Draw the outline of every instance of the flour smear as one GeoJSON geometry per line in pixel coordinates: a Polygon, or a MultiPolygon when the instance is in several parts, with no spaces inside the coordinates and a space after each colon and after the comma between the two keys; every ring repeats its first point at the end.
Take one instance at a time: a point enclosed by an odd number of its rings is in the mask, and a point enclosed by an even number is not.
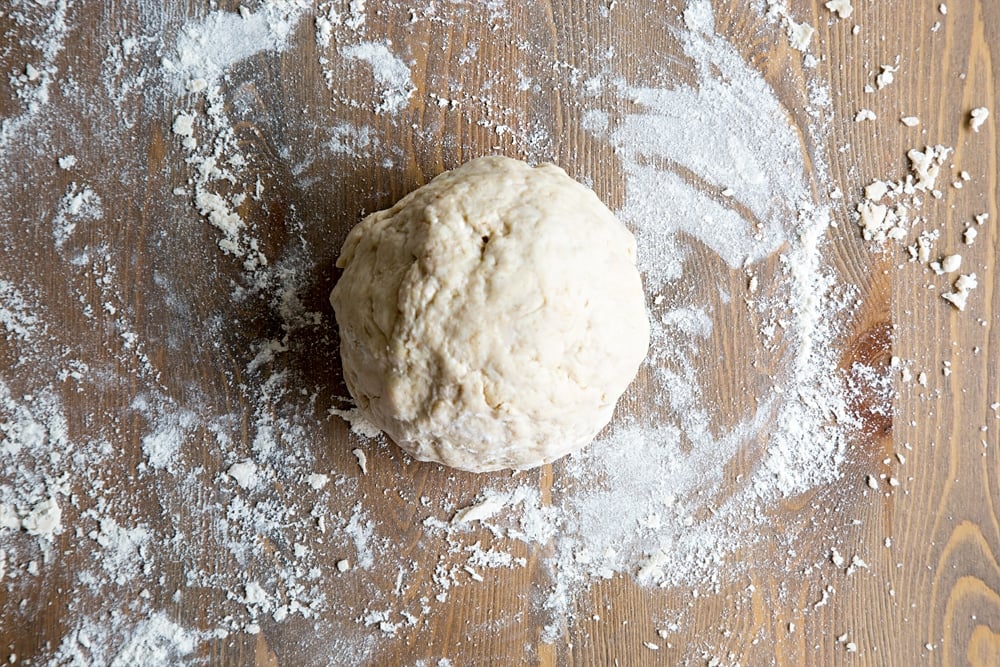
{"type": "MultiPolygon", "coordinates": [[[[712,3],[694,0],[655,19],[677,47],[670,53],[619,54],[612,33],[590,47],[586,67],[553,56],[542,22],[525,30],[513,5],[502,2],[264,2],[179,20],[156,5],[127,27],[102,25],[94,53],[67,54],[65,47],[89,24],[82,5],[60,0],[44,11],[28,5],[14,10],[25,45],[11,83],[17,103],[0,127],[0,165],[13,176],[0,186],[3,203],[31,188],[30,207],[15,212],[1,202],[0,241],[17,261],[0,265],[0,582],[10,599],[46,600],[59,581],[62,639],[21,658],[54,665],[199,663],[211,647],[280,633],[293,664],[370,663],[462,602],[466,586],[486,587],[540,563],[540,594],[518,602],[543,621],[540,642],[557,641],[572,629],[593,585],[610,579],[645,588],[661,633],[684,623],[683,612],[657,603],[657,588],[719,594],[735,585],[774,543],[792,544],[813,525],[772,525],[776,507],[803,494],[831,488],[842,476],[852,440],[863,425],[850,406],[859,381],[886,386],[872,368],[847,381],[835,352],[858,296],[826,263],[831,210],[816,193],[829,191],[825,157],[803,147],[824,145],[830,94],[814,74],[796,115],[718,27],[712,3]],[[501,152],[538,163],[559,156],[565,121],[545,104],[554,89],[600,159],[562,165],[584,181],[619,183],[618,216],[636,233],[653,331],[652,348],[629,405],[596,442],[553,467],[552,489],[540,487],[536,473],[485,476],[477,493],[451,471],[428,469],[432,483],[422,487],[400,472],[412,465],[330,387],[337,371],[335,323],[326,300],[338,242],[361,214],[391,201],[385,188],[417,157],[501,152]],[[454,73],[420,78],[420,46],[385,39],[377,25],[405,20],[449,55],[454,73]],[[517,67],[486,62],[489,45],[466,41],[452,29],[465,21],[484,27],[524,55],[517,67]],[[399,550],[392,512],[414,517],[431,571],[399,550]],[[150,178],[146,152],[130,142],[156,135],[163,165],[150,178]],[[735,379],[721,403],[713,367],[733,338],[725,372],[735,379]],[[203,609],[199,629],[178,625],[179,609],[203,609]],[[144,202],[143,225],[134,225],[123,202],[144,202]],[[281,86],[288,72],[317,79],[313,86],[281,86]],[[713,286],[693,280],[710,272],[721,277],[713,286]],[[462,144],[478,132],[487,143],[462,144]]],[[[772,37],[809,47],[807,29],[784,12],[772,37]]],[[[5,628],[36,623],[30,608],[8,608],[0,616],[5,628]]],[[[449,664],[451,647],[429,645],[425,664],[449,664]]],[[[628,3],[611,3],[596,18],[613,27],[628,3]]],[[[798,576],[781,563],[775,576],[798,576]]]]}

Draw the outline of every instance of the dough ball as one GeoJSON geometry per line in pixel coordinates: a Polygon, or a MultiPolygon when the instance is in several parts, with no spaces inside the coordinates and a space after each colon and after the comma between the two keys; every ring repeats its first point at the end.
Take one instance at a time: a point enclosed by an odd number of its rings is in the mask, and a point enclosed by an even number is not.
{"type": "Polygon", "coordinates": [[[593,193],[551,163],[535,167],[504,157],[484,157],[442,174],[386,210],[369,215],[349,233],[337,264],[345,271],[330,296],[341,334],[341,352],[346,383],[361,412],[415,458],[476,472],[509,468],[524,469],[548,463],[587,444],[610,420],[616,403],[635,375],[648,349],[649,330],[634,238],[593,193]]]}

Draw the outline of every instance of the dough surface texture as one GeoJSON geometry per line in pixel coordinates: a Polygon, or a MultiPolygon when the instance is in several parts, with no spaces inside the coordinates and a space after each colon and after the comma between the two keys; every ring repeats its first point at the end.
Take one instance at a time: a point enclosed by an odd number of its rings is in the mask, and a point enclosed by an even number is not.
{"type": "Polygon", "coordinates": [[[414,458],[476,472],[507,468],[524,469],[548,463],[589,443],[610,420],[616,403],[635,375],[648,349],[649,329],[633,236],[594,194],[553,164],[534,167],[506,157],[483,157],[442,174],[386,210],[369,215],[349,233],[337,263],[345,271],[330,296],[340,331],[344,379],[361,412],[414,458]]]}

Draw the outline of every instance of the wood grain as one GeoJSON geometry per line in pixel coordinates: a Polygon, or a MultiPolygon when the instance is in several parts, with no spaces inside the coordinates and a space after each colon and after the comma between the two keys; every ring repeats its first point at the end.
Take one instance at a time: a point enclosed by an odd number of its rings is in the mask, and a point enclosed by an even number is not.
{"type": "MultiPolygon", "coordinates": [[[[953,0],[943,16],[936,1],[856,1],[852,19],[835,21],[821,0],[792,0],[793,15],[816,26],[817,73],[829,83],[833,118],[819,147],[801,130],[807,156],[825,155],[833,183],[845,193],[827,251],[840,280],[857,287],[860,306],[840,342],[844,369],[859,361],[885,369],[894,355],[929,375],[928,387],[897,381],[893,417],[873,415],[864,395],[851,406],[867,420],[840,481],[775,506],[761,549],[747,549],[748,573],[704,590],[643,588],[626,575],[593,582],[577,601],[557,642],[543,643],[537,601],[552,583],[543,563],[553,548],[514,547],[527,567],[489,572],[483,585],[452,588],[447,606],[381,643],[372,664],[413,666],[449,657],[455,665],[768,665],[1000,665],[1000,422],[990,404],[1000,400],[1000,147],[997,135],[1000,4],[992,0],[953,0]],[[849,217],[865,183],[906,173],[906,150],[928,143],[955,146],[949,162],[973,177],[964,189],[927,202],[921,214],[942,232],[939,251],[959,252],[981,281],[963,314],[938,297],[944,284],[897,249],[872,253],[849,217]],[[829,537],[869,564],[851,575],[815,564],[827,560],[829,537]],[[900,57],[895,84],[876,95],[863,92],[880,66],[900,57]],[[982,211],[991,214],[974,245],[962,246],[960,231],[982,211]],[[978,105],[994,113],[979,133],[970,131],[967,114],[978,105]],[[899,487],[867,488],[868,474],[896,477],[899,487]],[[782,537],[788,524],[811,526],[794,545],[782,537]],[[877,111],[878,124],[852,122],[862,106],[877,111]],[[919,116],[919,129],[890,122],[902,115],[919,116]],[[678,626],[662,639],[656,631],[676,619],[678,626]],[[858,647],[848,653],[843,633],[858,647]]],[[[268,190],[265,202],[247,200],[239,212],[252,223],[268,256],[278,257],[300,237],[313,251],[314,268],[303,296],[309,309],[325,309],[338,248],[352,224],[468,158],[494,152],[556,161],[617,209],[624,203],[624,181],[612,148],[583,130],[582,107],[569,93],[569,78],[599,71],[603,56],[593,45],[614,44],[627,78],[686,77],[682,53],[668,26],[677,25],[684,3],[543,0],[505,5],[506,21],[429,20],[410,25],[409,6],[369,2],[367,36],[390,41],[408,55],[417,92],[407,110],[390,119],[355,102],[371,98],[375,82],[362,70],[347,71],[331,90],[326,86],[311,20],[301,23],[288,50],[245,60],[229,94],[247,112],[234,125],[239,144],[268,190]],[[326,155],[320,171],[288,150],[320,141],[337,121],[369,126],[386,150],[385,160],[326,155]],[[498,84],[497,72],[523,72],[547,92],[542,96],[498,84]],[[457,111],[438,106],[428,93],[446,96],[451,89],[464,92],[457,111]],[[302,188],[301,174],[324,173],[321,190],[302,188]]],[[[156,387],[162,400],[235,416],[229,437],[249,456],[257,415],[244,390],[254,340],[282,337],[282,319],[273,304],[229,298],[241,268],[217,250],[218,232],[168,195],[190,177],[170,129],[174,108],[150,107],[140,91],[128,91],[116,117],[50,118],[32,136],[43,151],[73,147],[81,165],[75,173],[29,166],[8,175],[13,201],[2,203],[3,261],[9,277],[35,279],[54,341],[118,382],[65,399],[72,439],[114,433],[114,453],[94,475],[122,497],[134,494],[147,422],[130,404],[142,387],[156,387]],[[85,317],[107,299],[89,269],[69,270],[50,240],[55,203],[74,181],[101,181],[105,220],[85,227],[71,243],[107,249],[142,349],[128,350],[112,320],[85,317]],[[119,145],[103,145],[101,125],[110,122],[134,125],[119,145]]],[[[511,485],[507,472],[474,477],[408,461],[391,445],[370,448],[371,472],[357,482],[357,492],[393,542],[385,548],[414,563],[401,601],[418,605],[444,556],[428,548],[418,499],[425,495],[470,503],[482,487],[511,485]]],[[[350,663],[337,643],[319,657],[301,639],[323,631],[356,639],[370,587],[391,591],[396,572],[371,571],[366,579],[328,581],[324,593],[346,604],[316,621],[263,622],[262,633],[205,640],[192,657],[210,664],[271,666],[350,663]]],[[[55,648],[88,606],[108,603],[101,595],[70,597],[81,562],[70,530],[57,541],[58,557],[28,589],[0,584],[0,648],[27,664],[55,648]]],[[[716,1],[716,26],[765,77],[801,129],[808,125],[806,72],[800,56],[754,3],[716,1]]],[[[769,390],[773,359],[763,355],[754,374],[738,373],[749,346],[741,332],[760,328],[756,316],[735,300],[718,308],[733,326],[714,328],[699,370],[723,423],[769,390]]],[[[242,572],[238,558],[221,547],[199,563],[179,562],[116,589],[113,607],[125,615],[144,589],[153,590],[153,603],[184,627],[211,630],[210,612],[227,602],[221,589],[186,585],[189,567],[220,575],[242,572]]],[[[59,65],[84,90],[101,92],[106,46],[143,23],[145,5],[81,3],[59,65]]],[[[169,507],[145,501],[113,508],[145,522],[164,540],[192,540],[219,530],[200,510],[229,499],[210,479],[225,464],[212,431],[203,424],[186,436],[199,452],[203,495],[169,507]]],[[[343,388],[334,331],[305,329],[287,363],[320,406],[335,406],[343,388]]],[[[693,300],[715,302],[719,285],[738,295],[747,278],[701,247],[694,251],[700,273],[687,279],[693,300]]],[[[332,419],[321,427],[326,444],[309,451],[317,470],[353,470],[356,441],[343,423],[332,419]]],[[[0,18],[0,65],[19,72],[35,53],[10,11],[0,18]]],[[[15,340],[0,341],[0,367],[19,392],[32,383],[19,366],[15,340]]],[[[549,504],[562,467],[557,465],[521,474],[549,504]]],[[[155,9],[163,27],[206,12],[198,2],[155,9]]],[[[618,414],[646,409],[648,378],[640,377],[618,414]]],[[[0,93],[0,116],[14,118],[21,108],[10,95],[0,93]]],[[[625,103],[606,88],[597,100],[620,114],[625,103]]],[[[782,270],[774,257],[758,269],[766,280],[782,270]]],[[[81,513],[68,506],[63,523],[72,527],[81,513]]],[[[756,455],[748,450],[734,465],[734,475],[756,455]]],[[[282,546],[265,544],[277,568],[282,546]]],[[[282,401],[274,400],[269,417],[279,419],[282,401]]],[[[331,522],[351,508],[330,507],[331,522]]],[[[174,482],[162,476],[153,480],[158,490],[174,482]]]]}

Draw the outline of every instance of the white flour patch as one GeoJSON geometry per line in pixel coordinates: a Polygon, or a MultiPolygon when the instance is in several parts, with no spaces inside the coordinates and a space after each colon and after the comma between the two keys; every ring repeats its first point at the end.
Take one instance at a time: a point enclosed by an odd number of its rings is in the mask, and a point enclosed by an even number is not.
{"type": "Polygon", "coordinates": [[[360,60],[370,65],[372,73],[377,85],[381,87],[379,93],[381,100],[374,105],[374,113],[397,113],[404,109],[417,88],[413,85],[409,66],[389,50],[390,43],[362,42],[363,43],[343,47],[340,52],[348,60],[360,60]]]}
{"type": "Polygon", "coordinates": [[[713,321],[704,308],[692,307],[681,307],[665,312],[660,318],[660,323],[669,329],[676,329],[686,335],[704,338],[711,334],[713,327],[713,321]]]}
{"type": "Polygon", "coordinates": [[[683,235],[690,235],[716,252],[734,269],[766,258],[793,235],[798,203],[807,198],[805,164],[799,140],[788,114],[763,78],[745,62],[732,45],[714,33],[711,5],[707,2],[689,2],[684,17],[688,30],[681,35],[684,51],[695,62],[697,87],[652,88],[625,84],[614,97],[632,100],[644,111],[625,115],[609,130],[608,141],[615,148],[625,173],[626,200],[620,216],[637,234],[648,289],[654,289],[682,274],[683,235]]]}
{"type": "Polygon", "coordinates": [[[379,139],[372,128],[368,126],[356,127],[342,123],[330,128],[331,138],[325,145],[333,154],[361,158],[372,157],[381,147],[379,139]]]}
{"type": "Polygon", "coordinates": [[[216,11],[209,13],[204,19],[187,24],[181,28],[173,55],[162,60],[162,68],[178,94],[190,90],[202,90],[215,85],[230,67],[261,52],[282,50],[310,4],[299,0],[265,2],[256,12],[247,11],[239,13],[216,11]]]}
{"type": "Polygon", "coordinates": [[[103,215],[100,197],[87,185],[79,186],[74,182],[61,201],[60,205],[52,224],[54,244],[57,248],[61,248],[69,239],[80,222],[100,219],[103,215]]]}
{"type": "Polygon", "coordinates": [[[195,413],[187,409],[171,406],[162,399],[141,396],[136,399],[132,407],[149,420],[150,431],[142,437],[141,445],[149,466],[156,470],[163,469],[171,470],[181,450],[190,439],[191,434],[199,421],[195,413]]]}
{"type": "Polygon", "coordinates": [[[79,622],[63,639],[54,656],[53,663],[75,667],[103,664],[112,667],[130,667],[136,665],[158,665],[177,664],[194,651],[202,638],[199,634],[183,628],[172,621],[162,612],[155,612],[131,628],[126,623],[127,619],[120,613],[112,616],[110,620],[98,620],[89,618],[79,622]]]}
{"type": "Polygon", "coordinates": [[[73,3],[69,0],[58,0],[53,4],[49,2],[28,5],[18,16],[20,25],[36,29],[37,33],[24,41],[39,54],[39,60],[25,66],[23,75],[10,77],[21,109],[20,113],[7,115],[0,121],[0,158],[6,158],[8,150],[26,140],[30,141],[38,123],[49,104],[51,88],[59,72],[55,59],[63,50],[69,27],[67,21],[69,10],[73,3]]]}
{"type": "Polygon", "coordinates": [[[151,535],[147,527],[142,525],[129,528],[121,527],[112,517],[98,517],[99,528],[89,535],[104,549],[99,563],[109,576],[110,580],[119,585],[126,585],[136,580],[141,575],[151,574],[151,557],[148,551],[151,535]]]}
{"type": "Polygon", "coordinates": [[[9,337],[27,341],[33,336],[40,323],[32,305],[11,282],[0,279],[0,323],[9,337]]]}
{"type": "Polygon", "coordinates": [[[371,569],[375,563],[375,558],[372,548],[373,525],[360,505],[356,505],[354,508],[345,530],[346,534],[352,539],[356,552],[356,560],[359,566],[365,569],[371,569]]]}

